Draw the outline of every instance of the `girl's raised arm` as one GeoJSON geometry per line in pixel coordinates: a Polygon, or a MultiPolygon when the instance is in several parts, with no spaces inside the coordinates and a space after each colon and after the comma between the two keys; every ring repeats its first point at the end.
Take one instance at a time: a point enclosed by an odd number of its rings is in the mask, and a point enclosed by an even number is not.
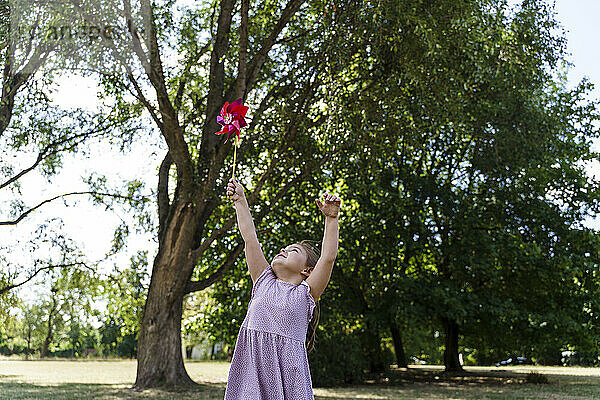
{"type": "Polygon", "coordinates": [[[264,256],[262,249],[258,241],[254,224],[244,192],[243,187],[232,178],[229,182],[227,188],[227,194],[234,203],[237,217],[238,227],[245,243],[245,252],[246,260],[251,277],[254,284],[265,268],[270,265],[264,256]]]}
{"type": "Polygon", "coordinates": [[[341,199],[331,194],[324,194],[324,204],[318,199],[316,199],[317,206],[325,216],[325,224],[324,233],[320,257],[314,269],[306,280],[310,287],[311,294],[316,301],[324,291],[329,282],[335,260],[337,256],[339,239],[339,231],[338,212],[341,205],[341,199]]]}

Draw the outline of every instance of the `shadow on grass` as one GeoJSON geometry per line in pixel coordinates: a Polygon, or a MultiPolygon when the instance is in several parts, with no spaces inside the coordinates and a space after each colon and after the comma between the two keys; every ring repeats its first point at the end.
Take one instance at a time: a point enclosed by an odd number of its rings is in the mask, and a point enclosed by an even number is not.
{"type": "MultiPolygon", "coordinates": [[[[63,384],[44,386],[25,383],[0,383],[0,398],[15,400],[43,400],[50,399],[73,400],[89,399],[100,400],[145,399],[168,400],[200,400],[222,400],[225,392],[225,384],[203,384],[194,389],[147,389],[143,391],[135,391],[130,387],[122,385],[92,384],[63,384]]],[[[342,400],[339,396],[332,397],[328,396],[314,396],[315,400],[342,400]]]]}
{"type": "MultiPolygon", "coordinates": [[[[73,400],[89,399],[100,400],[145,399],[168,400],[201,400],[223,400],[225,389],[225,384],[201,384],[195,389],[147,389],[143,391],[135,391],[131,387],[122,385],[92,384],[61,384],[44,386],[18,382],[0,383],[0,398],[15,400],[43,400],[50,399],[73,400]]],[[[340,400],[339,396],[332,397],[328,396],[315,396],[315,400],[340,400]]]]}
{"type": "Polygon", "coordinates": [[[4,399],[19,400],[57,399],[66,400],[94,399],[101,400],[142,399],[178,400],[183,399],[224,399],[225,384],[201,384],[192,389],[147,389],[143,391],[135,391],[130,386],[124,385],[92,384],[79,384],[75,383],[51,385],[39,385],[17,382],[2,382],[0,386],[0,398],[4,399]]]}
{"type": "Polygon", "coordinates": [[[509,372],[505,370],[488,372],[480,371],[447,372],[437,369],[413,368],[406,369],[402,368],[393,368],[386,374],[372,374],[367,378],[366,383],[376,386],[405,386],[418,383],[431,384],[449,384],[475,386],[491,386],[513,384],[521,384],[526,383],[526,373],[513,372],[509,372]]]}
{"type": "MultiPolygon", "coordinates": [[[[382,399],[442,399],[450,397],[465,399],[485,398],[494,399],[516,398],[527,399],[550,398],[565,399],[600,398],[600,386],[596,381],[594,385],[575,384],[571,385],[534,385],[526,384],[526,373],[502,370],[492,371],[466,371],[462,373],[448,373],[437,369],[394,369],[386,375],[373,375],[367,384],[330,387],[315,396],[315,400],[382,399]]],[[[192,399],[223,400],[226,383],[201,382],[197,387],[176,389],[156,388],[135,392],[130,385],[104,384],[87,384],[75,383],[48,385],[8,381],[0,383],[0,399],[22,400],[45,399],[77,400],[82,399],[112,400],[135,399],[183,400],[192,399]]],[[[3,375],[2,378],[15,379],[15,375],[3,375]]]]}

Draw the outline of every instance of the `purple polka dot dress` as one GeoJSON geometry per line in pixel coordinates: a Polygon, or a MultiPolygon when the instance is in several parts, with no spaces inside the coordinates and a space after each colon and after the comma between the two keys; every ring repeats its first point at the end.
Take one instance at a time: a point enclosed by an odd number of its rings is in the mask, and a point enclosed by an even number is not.
{"type": "Polygon", "coordinates": [[[239,331],[230,367],[224,400],[314,400],[306,347],[305,343],[309,321],[312,317],[315,302],[309,291],[309,285],[304,281],[298,285],[278,279],[269,265],[261,274],[254,284],[247,313],[239,331]]]}

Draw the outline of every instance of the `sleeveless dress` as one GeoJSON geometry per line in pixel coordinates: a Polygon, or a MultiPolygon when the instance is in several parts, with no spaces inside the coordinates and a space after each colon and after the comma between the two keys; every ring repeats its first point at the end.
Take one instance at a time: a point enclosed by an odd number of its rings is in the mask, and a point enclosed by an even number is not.
{"type": "Polygon", "coordinates": [[[277,279],[270,264],[261,274],[254,284],[247,313],[239,331],[230,367],[224,400],[314,400],[312,384],[305,343],[308,326],[315,306],[315,301],[309,291],[310,287],[305,281],[298,285],[277,279]]]}

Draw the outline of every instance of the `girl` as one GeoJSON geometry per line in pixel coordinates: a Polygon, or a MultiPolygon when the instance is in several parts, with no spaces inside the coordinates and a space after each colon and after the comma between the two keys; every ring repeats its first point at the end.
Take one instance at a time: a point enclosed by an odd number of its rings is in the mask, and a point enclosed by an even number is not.
{"type": "Polygon", "coordinates": [[[314,343],[314,335],[318,318],[318,312],[313,313],[316,303],[328,284],[338,249],[339,226],[337,216],[342,201],[332,194],[325,194],[322,202],[316,198],[317,205],[325,217],[325,226],[321,253],[307,241],[292,244],[280,250],[270,263],[265,258],[257,238],[254,225],[242,186],[232,178],[228,183],[227,192],[236,209],[238,226],[245,243],[246,260],[253,283],[252,293],[246,316],[240,328],[229,372],[224,400],[314,400],[306,347],[312,350],[314,343]],[[304,343],[309,335],[309,344],[304,343]]]}

